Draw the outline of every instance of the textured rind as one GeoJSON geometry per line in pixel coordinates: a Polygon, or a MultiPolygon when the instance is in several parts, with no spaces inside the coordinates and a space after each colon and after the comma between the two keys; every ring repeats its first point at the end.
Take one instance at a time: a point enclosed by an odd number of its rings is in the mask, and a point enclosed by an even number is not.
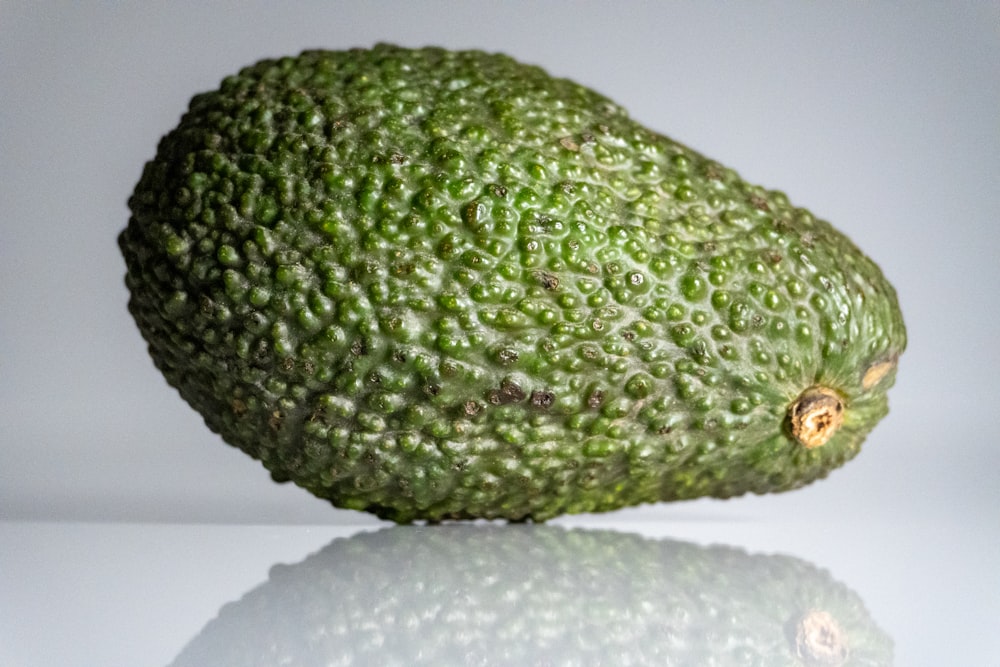
{"type": "Polygon", "coordinates": [[[219,90],[195,96],[177,128],[164,137],[129,201],[132,216],[119,241],[128,266],[129,307],[163,375],[224,439],[263,462],[277,481],[290,480],[342,507],[366,510],[396,521],[481,517],[542,520],[562,513],[603,511],[646,502],[790,490],[819,478],[856,455],[865,436],[885,413],[895,369],[867,390],[861,383],[867,368],[897,358],[906,344],[895,292],[874,263],[829,224],[790,204],[785,194],[748,184],[733,171],[632,121],[620,107],[591,90],[500,55],[378,45],[371,50],[305,52],[298,57],[264,61],[224,80],[219,90]],[[795,397],[814,384],[834,389],[847,405],[843,426],[826,445],[808,451],[787,434],[786,411],[795,397]]]}
{"type": "Polygon", "coordinates": [[[875,623],[858,594],[814,565],[790,556],[748,553],[732,546],[703,546],[612,531],[566,530],[552,525],[453,525],[432,527],[396,527],[336,540],[300,563],[272,567],[268,581],[223,608],[180,653],[171,666],[440,665],[711,665],[717,667],[885,667],[893,664],[893,640],[875,623]],[[804,660],[794,629],[805,616],[820,613],[831,619],[839,631],[830,662],[804,660]]]}

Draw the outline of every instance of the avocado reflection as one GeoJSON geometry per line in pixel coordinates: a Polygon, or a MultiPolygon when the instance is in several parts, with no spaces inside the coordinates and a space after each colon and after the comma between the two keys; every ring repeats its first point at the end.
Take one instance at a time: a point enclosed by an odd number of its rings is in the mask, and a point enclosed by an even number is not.
{"type": "Polygon", "coordinates": [[[573,529],[541,525],[451,525],[428,527],[397,527],[336,540],[299,564],[273,566],[268,581],[226,606],[179,654],[173,666],[376,665],[667,665],[887,665],[892,663],[892,640],[874,624],[858,595],[809,563],[783,555],[751,555],[737,548],[652,539],[628,533],[573,529]]]}

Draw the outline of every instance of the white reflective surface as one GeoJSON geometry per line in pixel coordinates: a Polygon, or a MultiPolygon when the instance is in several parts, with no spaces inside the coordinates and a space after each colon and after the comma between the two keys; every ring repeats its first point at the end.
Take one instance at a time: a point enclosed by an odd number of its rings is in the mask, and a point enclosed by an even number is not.
{"type": "Polygon", "coordinates": [[[602,522],[599,517],[582,517],[543,525],[352,526],[343,527],[34,523],[0,523],[0,665],[50,666],[397,665],[911,665],[994,664],[1000,652],[997,526],[864,523],[778,523],[759,521],[602,522]]]}

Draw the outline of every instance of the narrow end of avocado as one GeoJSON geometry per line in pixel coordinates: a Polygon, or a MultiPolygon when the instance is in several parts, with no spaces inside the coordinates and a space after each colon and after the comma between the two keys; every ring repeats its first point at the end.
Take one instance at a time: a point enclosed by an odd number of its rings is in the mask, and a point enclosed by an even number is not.
{"type": "Polygon", "coordinates": [[[801,445],[808,449],[812,449],[822,446],[833,436],[843,423],[844,404],[838,394],[825,386],[814,386],[806,390],[788,407],[788,422],[791,434],[801,445]]]}
{"type": "Polygon", "coordinates": [[[800,618],[796,624],[794,640],[797,657],[809,666],[838,667],[846,662],[849,655],[849,651],[844,631],[830,613],[822,610],[811,610],[800,618]]]}

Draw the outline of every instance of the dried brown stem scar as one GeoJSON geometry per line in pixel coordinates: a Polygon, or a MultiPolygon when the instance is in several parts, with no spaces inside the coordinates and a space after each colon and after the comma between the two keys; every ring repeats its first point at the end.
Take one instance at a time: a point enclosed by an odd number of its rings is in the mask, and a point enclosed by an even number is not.
{"type": "Polygon", "coordinates": [[[843,424],[844,405],[839,395],[831,389],[823,386],[815,386],[807,389],[788,407],[788,422],[792,436],[802,445],[808,449],[816,448],[825,444],[843,424]]]}

